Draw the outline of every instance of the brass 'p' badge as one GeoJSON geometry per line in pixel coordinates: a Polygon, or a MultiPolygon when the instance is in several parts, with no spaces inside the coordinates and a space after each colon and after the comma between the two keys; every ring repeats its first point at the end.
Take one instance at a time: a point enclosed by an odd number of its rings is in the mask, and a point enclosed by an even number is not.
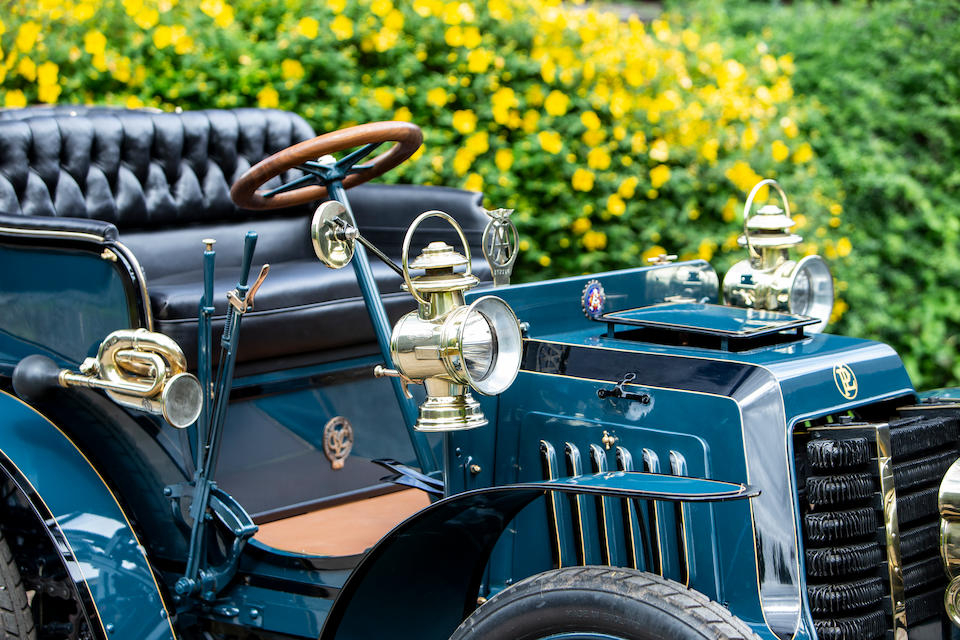
{"type": "Polygon", "coordinates": [[[833,371],[835,383],[842,396],[849,400],[856,398],[858,391],[858,385],[856,377],[851,368],[843,362],[834,366],[833,371]]]}
{"type": "Polygon", "coordinates": [[[501,208],[493,210],[484,210],[491,219],[483,231],[481,248],[492,272],[494,286],[502,286],[509,285],[513,267],[517,257],[519,246],[519,236],[516,227],[509,219],[514,210],[501,208]]]}
{"type": "Polygon", "coordinates": [[[323,432],[323,450],[330,463],[333,470],[339,470],[344,467],[345,461],[351,452],[354,440],[354,435],[351,423],[344,416],[335,416],[326,423],[323,432]]]}

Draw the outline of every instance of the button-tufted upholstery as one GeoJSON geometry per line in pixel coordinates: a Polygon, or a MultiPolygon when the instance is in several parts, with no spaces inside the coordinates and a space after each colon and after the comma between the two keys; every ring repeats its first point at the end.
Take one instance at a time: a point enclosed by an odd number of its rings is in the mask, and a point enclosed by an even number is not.
{"type": "MultiPolygon", "coordinates": [[[[166,113],[75,107],[0,111],[0,225],[90,232],[118,240],[132,249],[145,271],[156,329],[176,338],[193,363],[196,351],[196,315],[202,287],[201,238],[217,238],[217,330],[226,310],[224,294],[237,283],[243,234],[251,228],[260,234],[255,264],[271,262],[271,272],[257,298],[256,309],[245,317],[239,356],[241,362],[286,359],[285,365],[375,351],[373,335],[352,270],[329,271],[314,258],[307,229],[313,207],[257,212],[238,210],[229,198],[229,186],[249,167],[268,155],[315,135],[309,125],[295,114],[274,110],[246,109],[166,113]]],[[[484,219],[478,194],[451,189],[404,186],[364,185],[348,192],[362,232],[396,257],[401,237],[411,219],[426,209],[443,209],[462,223],[477,255],[484,219]]],[[[410,297],[399,291],[400,278],[374,260],[374,270],[392,320],[413,307],[410,297]]],[[[437,234],[452,242],[456,236],[439,226],[437,234]]],[[[485,276],[485,265],[475,259],[475,269],[485,276]]]]}

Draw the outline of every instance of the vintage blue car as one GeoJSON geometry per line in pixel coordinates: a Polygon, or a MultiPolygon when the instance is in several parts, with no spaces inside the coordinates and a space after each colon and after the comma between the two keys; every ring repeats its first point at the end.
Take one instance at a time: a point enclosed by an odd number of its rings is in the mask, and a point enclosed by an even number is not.
{"type": "Polygon", "coordinates": [[[508,286],[518,238],[505,210],[484,211],[479,194],[439,187],[364,184],[413,155],[422,140],[419,128],[405,122],[372,123],[319,136],[296,114],[254,109],[168,113],[57,106],[0,112],[0,615],[7,638],[131,639],[452,638],[571,640],[682,638],[865,640],[950,637],[960,585],[960,516],[958,406],[950,389],[917,394],[895,351],[880,343],[822,333],[834,299],[829,267],[818,257],[793,260],[789,201],[772,180],[760,184],[746,201],[743,239],[747,257],[720,280],[709,263],[664,257],[620,271],[508,286]],[[751,210],[755,194],[765,186],[784,203],[751,210]]]}

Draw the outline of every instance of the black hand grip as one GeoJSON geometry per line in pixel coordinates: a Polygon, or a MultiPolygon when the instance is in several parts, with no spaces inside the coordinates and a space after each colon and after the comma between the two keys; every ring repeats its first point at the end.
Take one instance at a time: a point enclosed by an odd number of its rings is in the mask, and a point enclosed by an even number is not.
{"type": "Polygon", "coordinates": [[[239,287],[247,287],[248,280],[254,253],[257,242],[258,234],[254,231],[248,231],[244,240],[244,246],[241,269],[241,278],[239,282],[239,287]]]}
{"type": "Polygon", "coordinates": [[[14,369],[12,381],[15,392],[23,400],[29,402],[39,401],[53,389],[59,388],[59,376],[61,369],[51,358],[39,354],[35,354],[22,359],[14,369]]]}

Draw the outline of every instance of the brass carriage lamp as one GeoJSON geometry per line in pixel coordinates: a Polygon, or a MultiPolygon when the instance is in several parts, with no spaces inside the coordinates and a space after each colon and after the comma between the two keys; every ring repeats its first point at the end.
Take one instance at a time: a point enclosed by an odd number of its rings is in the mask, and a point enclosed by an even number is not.
{"type": "Polygon", "coordinates": [[[478,284],[478,279],[472,274],[470,250],[462,230],[452,217],[440,211],[429,211],[422,214],[413,222],[404,239],[401,261],[405,289],[418,301],[418,309],[403,316],[393,328],[391,339],[391,355],[397,371],[378,369],[378,375],[398,375],[407,381],[423,382],[427,396],[420,407],[416,429],[423,431],[450,431],[479,427],[488,423],[470,389],[485,395],[496,395],[507,389],[518,374],[521,355],[521,335],[517,319],[509,305],[496,296],[483,296],[467,306],[464,301],[464,293],[478,284]],[[450,223],[459,235],[465,255],[444,242],[431,242],[412,262],[408,262],[410,242],[418,224],[431,217],[438,217],[450,223]],[[411,278],[410,269],[422,269],[424,274],[411,278]]]}
{"type": "Polygon", "coordinates": [[[789,201],[776,180],[766,179],[754,186],[747,199],[744,210],[744,231],[737,242],[748,249],[748,259],[737,263],[728,271],[723,281],[723,292],[726,303],[735,306],[780,311],[816,318],[820,322],[807,328],[815,332],[823,331],[831,315],[834,299],[832,274],[821,256],[809,255],[796,262],[790,258],[790,248],[802,242],[802,237],[790,231],[795,224],[790,214],[789,201]],[[772,186],[780,196],[783,209],[771,203],[762,207],[751,216],[752,201],[763,186],[772,186]]]}
{"type": "Polygon", "coordinates": [[[320,205],[314,218],[312,233],[315,251],[324,263],[334,268],[344,267],[353,256],[354,242],[360,242],[393,268],[398,270],[404,281],[403,287],[418,302],[418,309],[403,316],[393,327],[390,342],[390,353],[395,369],[376,366],[376,377],[399,377],[408,397],[412,397],[406,387],[410,383],[424,384],[427,398],[420,406],[415,428],[420,431],[441,432],[475,428],[489,423],[470,389],[485,395],[495,395],[507,390],[518,374],[522,352],[522,338],[517,318],[508,304],[496,296],[482,296],[467,306],[463,295],[478,284],[478,278],[472,274],[470,250],[462,229],[452,217],[442,211],[428,211],[418,215],[409,228],[403,242],[400,268],[343,220],[345,209],[339,202],[330,201],[320,205]],[[413,233],[428,218],[439,218],[449,223],[458,234],[464,253],[460,253],[445,242],[430,242],[413,261],[408,260],[413,233]],[[410,269],[423,271],[423,275],[411,276],[410,269]]]}

